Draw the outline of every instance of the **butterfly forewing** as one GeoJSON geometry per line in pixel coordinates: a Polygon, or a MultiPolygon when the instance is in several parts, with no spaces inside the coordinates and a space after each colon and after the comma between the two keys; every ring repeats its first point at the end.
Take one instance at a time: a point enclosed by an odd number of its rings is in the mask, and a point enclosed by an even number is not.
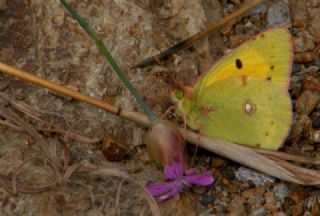
{"type": "Polygon", "coordinates": [[[292,43],[290,34],[286,28],[275,28],[262,33],[254,37],[218,61],[203,77],[194,87],[195,96],[206,87],[213,84],[218,81],[233,76],[240,75],[244,75],[258,78],[268,80],[284,89],[287,89],[289,83],[289,79],[291,71],[292,61],[292,43]]]}

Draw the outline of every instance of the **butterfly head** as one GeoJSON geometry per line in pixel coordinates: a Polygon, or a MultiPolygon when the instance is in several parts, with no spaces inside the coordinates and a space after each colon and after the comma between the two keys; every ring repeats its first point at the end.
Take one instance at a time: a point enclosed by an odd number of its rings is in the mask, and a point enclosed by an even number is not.
{"type": "Polygon", "coordinates": [[[171,97],[174,102],[177,102],[183,99],[184,98],[184,94],[182,90],[178,89],[175,89],[171,91],[171,97]]]}
{"type": "Polygon", "coordinates": [[[177,108],[178,113],[183,110],[184,98],[184,94],[182,90],[180,89],[174,89],[173,91],[172,89],[170,96],[171,96],[171,100],[173,101],[177,108]]]}
{"type": "Polygon", "coordinates": [[[189,87],[183,87],[183,89],[176,89],[171,92],[171,98],[174,103],[175,101],[175,103],[177,107],[177,113],[178,115],[183,117],[186,116],[190,109],[191,103],[194,98],[193,94],[192,93],[192,89],[189,87]]]}
{"type": "Polygon", "coordinates": [[[171,92],[171,96],[174,102],[180,101],[184,99],[194,100],[194,96],[192,92],[192,88],[188,86],[184,86],[180,89],[175,89],[171,92]]]}

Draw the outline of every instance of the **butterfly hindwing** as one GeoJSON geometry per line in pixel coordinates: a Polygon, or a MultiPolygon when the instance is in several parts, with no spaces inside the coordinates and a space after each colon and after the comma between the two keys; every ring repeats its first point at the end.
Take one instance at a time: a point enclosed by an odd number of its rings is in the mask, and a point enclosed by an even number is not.
{"type": "Polygon", "coordinates": [[[188,112],[189,120],[189,125],[204,134],[212,137],[224,139],[237,143],[268,149],[277,149],[280,147],[288,133],[291,122],[291,103],[287,92],[278,86],[266,80],[243,76],[234,76],[216,82],[215,84],[204,88],[195,100],[189,101],[191,105],[188,112]]]}

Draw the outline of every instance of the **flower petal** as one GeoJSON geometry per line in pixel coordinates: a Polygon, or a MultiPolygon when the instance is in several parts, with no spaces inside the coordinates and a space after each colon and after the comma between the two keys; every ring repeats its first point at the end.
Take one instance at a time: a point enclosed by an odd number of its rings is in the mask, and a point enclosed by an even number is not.
{"type": "Polygon", "coordinates": [[[164,182],[162,183],[157,183],[148,185],[145,187],[149,192],[151,195],[155,197],[165,193],[170,190],[176,187],[175,182],[164,182]]]}
{"type": "Polygon", "coordinates": [[[157,201],[160,202],[162,202],[169,199],[173,197],[177,194],[179,193],[179,189],[180,188],[176,187],[174,188],[168,193],[162,195],[158,197],[157,196],[157,201]]]}
{"type": "Polygon", "coordinates": [[[174,180],[179,179],[183,177],[184,168],[180,163],[174,162],[173,161],[172,165],[168,165],[164,167],[164,173],[167,178],[171,180],[174,180]]]}
{"type": "Polygon", "coordinates": [[[209,171],[201,174],[197,174],[185,176],[183,178],[186,183],[189,184],[199,185],[204,186],[211,185],[214,181],[211,171],[209,171]]]}

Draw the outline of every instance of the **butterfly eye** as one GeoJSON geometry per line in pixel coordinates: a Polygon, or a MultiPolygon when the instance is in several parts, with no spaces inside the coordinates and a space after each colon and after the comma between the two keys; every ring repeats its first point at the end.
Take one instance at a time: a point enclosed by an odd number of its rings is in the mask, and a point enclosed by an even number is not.
{"type": "Polygon", "coordinates": [[[174,92],[175,97],[179,100],[183,99],[184,95],[183,91],[182,90],[178,90],[174,92]]]}

